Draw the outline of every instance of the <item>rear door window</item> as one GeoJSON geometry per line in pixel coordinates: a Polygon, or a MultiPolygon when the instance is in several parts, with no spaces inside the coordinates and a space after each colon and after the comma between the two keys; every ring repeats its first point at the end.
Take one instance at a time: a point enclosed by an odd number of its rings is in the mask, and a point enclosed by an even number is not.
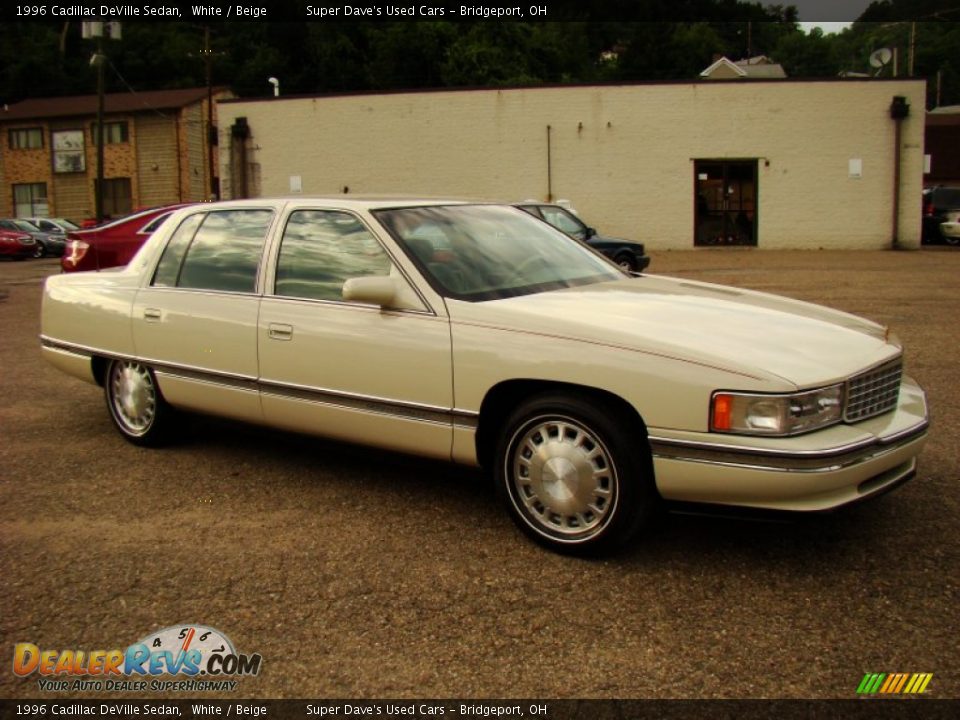
{"type": "Polygon", "coordinates": [[[216,291],[251,293],[255,291],[257,275],[265,238],[273,216],[270,210],[253,209],[249,210],[231,210],[192,215],[184,220],[174,233],[161,256],[153,281],[153,286],[186,288],[216,291]]]}

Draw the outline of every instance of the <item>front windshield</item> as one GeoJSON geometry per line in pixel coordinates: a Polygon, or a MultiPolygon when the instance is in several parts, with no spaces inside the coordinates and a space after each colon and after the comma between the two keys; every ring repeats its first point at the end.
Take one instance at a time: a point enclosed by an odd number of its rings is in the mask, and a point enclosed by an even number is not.
{"type": "Polygon", "coordinates": [[[27,232],[38,232],[39,228],[31,223],[27,221],[18,219],[13,222],[19,230],[27,232]]]}
{"type": "Polygon", "coordinates": [[[545,220],[562,231],[579,239],[586,239],[586,227],[581,221],[570,214],[565,210],[559,207],[545,206],[541,208],[541,212],[545,220]]]}
{"type": "Polygon", "coordinates": [[[376,217],[403,247],[438,291],[447,296],[468,301],[483,301],[619,279],[625,277],[621,272],[572,239],[523,211],[513,207],[490,205],[451,205],[375,211],[376,217]]]}

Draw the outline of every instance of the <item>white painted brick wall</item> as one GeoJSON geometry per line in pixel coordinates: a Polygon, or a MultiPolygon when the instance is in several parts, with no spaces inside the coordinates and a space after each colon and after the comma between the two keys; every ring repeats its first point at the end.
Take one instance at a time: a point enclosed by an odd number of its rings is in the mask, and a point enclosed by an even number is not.
{"type": "Polygon", "coordinates": [[[582,216],[608,234],[642,240],[655,249],[693,247],[695,194],[694,159],[758,159],[758,239],[760,248],[888,248],[892,234],[894,122],[888,115],[893,95],[906,95],[912,111],[903,123],[900,240],[906,246],[919,246],[922,178],[925,84],[919,80],[723,82],[406,93],[228,102],[219,106],[223,187],[229,189],[229,128],[238,116],[247,117],[251,130],[251,161],[260,167],[260,193],[265,196],[289,195],[289,176],[301,175],[304,194],[366,193],[468,197],[512,201],[547,197],[547,125],[551,127],[552,190],[554,198],[569,199],[582,216]],[[863,178],[848,177],[848,161],[854,157],[863,160],[863,178]]]}

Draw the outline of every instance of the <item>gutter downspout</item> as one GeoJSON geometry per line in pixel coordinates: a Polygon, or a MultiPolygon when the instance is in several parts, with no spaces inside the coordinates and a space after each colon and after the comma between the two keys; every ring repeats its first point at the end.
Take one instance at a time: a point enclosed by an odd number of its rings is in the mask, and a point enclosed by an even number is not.
{"type": "Polygon", "coordinates": [[[233,199],[249,197],[249,192],[247,172],[247,153],[246,142],[250,135],[250,129],[246,117],[237,117],[231,128],[231,145],[230,152],[231,174],[231,194],[233,199]]]}
{"type": "Polygon", "coordinates": [[[892,209],[892,238],[891,249],[896,250],[901,249],[899,238],[901,164],[902,122],[909,114],[910,107],[904,96],[894,96],[890,108],[890,115],[895,124],[894,173],[894,181],[892,209]]]}

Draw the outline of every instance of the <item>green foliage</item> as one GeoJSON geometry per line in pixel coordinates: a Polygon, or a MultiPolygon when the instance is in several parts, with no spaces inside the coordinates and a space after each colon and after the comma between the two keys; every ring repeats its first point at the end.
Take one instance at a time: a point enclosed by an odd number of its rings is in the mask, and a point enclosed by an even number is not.
{"type": "MultiPolygon", "coordinates": [[[[941,104],[960,103],[960,23],[943,21],[960,17],[955,0],[896,0],[873,3],[855,25],[839,35],[805,34],[798,27],[796,7],[734,0],[600,0],[582,6],[583,21],[573,22],[243,22],[210,24],[212,83],[229,86],[238,96],[267,96],[273,91],[266,78],[278,77],[283,95],[422,88],[694,79],[721,54],[733,60],[764,54],[783,64],[790,77],[835,77],[840,71],[877,72],[868,65],[869,54],[880,47],[897,48],[899,76],[907,75],[911,44],[915,76],[928,78],[931,104],[940,86],[941,104]],[[591,14],[611,11],[637,21],[591,21],[591,14]],[[920,22],[901,22],[902,17],[923,18],[920,22]]],[[[50,22],[9,23],[0,47],[0,102],[13,102],[28,97],[94,93],[96,76],[89,63],[95,42],[80,39],[79,23],[50,22]]],[[[204,26],[187,23],[123,23],[123,39],[103,43],[109,59],[107,85],[110,92],[205,85],[204,26]]]]}
{"type": "Polygon", "coordinates": [[[782,36],[771,54],[784,68],[789,77],[836,77],[841,69],[835,45],[830,36],[825,36],[819,28],[815,28],[808,34],[797,32],[782,36]]]}

